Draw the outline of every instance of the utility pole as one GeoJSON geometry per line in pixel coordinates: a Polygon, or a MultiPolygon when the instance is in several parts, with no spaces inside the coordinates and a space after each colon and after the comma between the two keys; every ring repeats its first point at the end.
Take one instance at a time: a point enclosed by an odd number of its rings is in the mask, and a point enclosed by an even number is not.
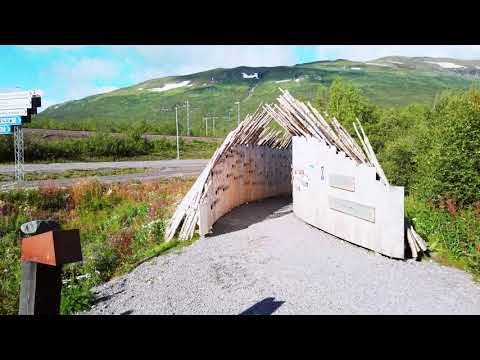
{"type": "Polygon", "coordinates": [[[208,122],[207,124],[208,118],[204,117],[205,123],[205,136],[208,136],[208,122]]]}
{"type": "Polygon", "coordinates": [[[187,99],[186,101],[186,105],[187,117],[186,115],[187,123],[187,136],[190,136],[189,117],[189,103],[187,99]]]}
{"type": "Polygon", "coordinates": [[[238,102],[234,103],[238,106],[238,110],[237,121],[237,127],[240,123],[240,101],[236,101],[238,102]]]}
{"type": "Polygon", "coordinates": [[[178,118],[178,109],[176,105],[175,109],[176,127],[176,132],[177,150],[177,159],[180,159],[179,144],[179,135],[178,118]]]}
{"type": "Polygon", "coordinates": [[[217,116],[213,116],[209,117],[204,117],[205,121],[206,137],[207,135],[207,125],[208,119],[212,119],[213,120],[213,124],[212,129],[213,136],[215,136],[215,119],[219,117],[217,116]]]}

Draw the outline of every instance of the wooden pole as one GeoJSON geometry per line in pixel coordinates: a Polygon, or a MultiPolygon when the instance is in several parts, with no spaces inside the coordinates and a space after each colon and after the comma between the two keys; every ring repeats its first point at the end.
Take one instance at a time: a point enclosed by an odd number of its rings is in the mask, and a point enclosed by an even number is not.
{"type": "Polygon", "coordinates": [[[62,283],[62,265],[71,262],[82,261],[79,231],[60,231],[58,222],[38,220],[21,225],[21,231],[25,234],[31,235],[31,237],[23,239],[21,245],[22,275],[19,304],[19,315],[58,315],[60,310],[62,283]]]}

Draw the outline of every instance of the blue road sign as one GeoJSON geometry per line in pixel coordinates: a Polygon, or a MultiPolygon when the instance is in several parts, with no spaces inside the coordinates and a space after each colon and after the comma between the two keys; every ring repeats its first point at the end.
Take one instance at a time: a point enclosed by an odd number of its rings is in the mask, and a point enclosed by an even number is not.
{"type": "Polygon", "coordinates": [[[0,135],[12,134],[12,126],[8,125],[0,125],[0,135]]]}
{"type": "Polygon", "coordinates": [[[22,121],[21,116],[9,116],[7,117],[0,117],[0,125],[21,125],[22,123],[22,121]]]}

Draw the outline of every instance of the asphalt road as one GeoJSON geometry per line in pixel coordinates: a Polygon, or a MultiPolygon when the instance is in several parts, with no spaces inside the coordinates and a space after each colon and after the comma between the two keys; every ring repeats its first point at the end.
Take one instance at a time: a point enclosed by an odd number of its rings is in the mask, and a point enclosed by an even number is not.
{"type": "MultiPolygon", "coordinates": [[[[36,164],[25,164],[25,172],[45,172],[49,173],[62,172],[69,170],[90,170],[110,168],[145,168],[149,169],[145,173],[116,175],[108,176],[99,176],[95,177],[102,183],[117,182],[121,182],[134,180],[147,181],[151,180],[187,176],[198,176],[209,160],[200,159],[198,160],[168,160],[146,161],[130,161],[108,162],[88,162],[66,163],[36,164]]],[[[69,179],[62,179],[50,180],[58,185],[63,186],[70,185],[80,181],[83,178],[73,178],[69,179]]],[[[0,165],[0,173],[14,175],[14,165],[0,165]]],[[[20,185],[22,188],[38,186],[46,181],[27,181],[20,185]]]]}
{"type": "Polygon", "coordinates": [[[214,235],[200,239],[190,246],[158,257],[142,264],[129,274],[113,280],[94,289],[97,302],[88,314],[353,314],[480,314],[480,284],[473,281],[470,275],[460,270],[440,265],[432,261],[394,260],[341,240],[303,222],[294,215],[289,200],[277,198],[241,206],[222,218],[214,225],[214,235]]]}

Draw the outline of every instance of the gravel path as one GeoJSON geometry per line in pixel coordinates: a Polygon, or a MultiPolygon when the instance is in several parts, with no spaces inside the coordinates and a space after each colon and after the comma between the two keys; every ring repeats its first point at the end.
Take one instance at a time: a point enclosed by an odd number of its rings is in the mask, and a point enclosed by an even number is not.
{"type": "Polygon", "coordinates": [[[131,273],[96,288],[97,303],[88,314],[381,314],[480,314],[480,284],[474,282],[469,274],[453,268],[445,267],[431,261],[403,261],[393,260],[338,239],[306,224],[293,215],[289,201],[279,198],[242,206],[221,219],[215,226],[215,235],[199,240],[192,245],[156,258],[139,266],[131,273]]]}

